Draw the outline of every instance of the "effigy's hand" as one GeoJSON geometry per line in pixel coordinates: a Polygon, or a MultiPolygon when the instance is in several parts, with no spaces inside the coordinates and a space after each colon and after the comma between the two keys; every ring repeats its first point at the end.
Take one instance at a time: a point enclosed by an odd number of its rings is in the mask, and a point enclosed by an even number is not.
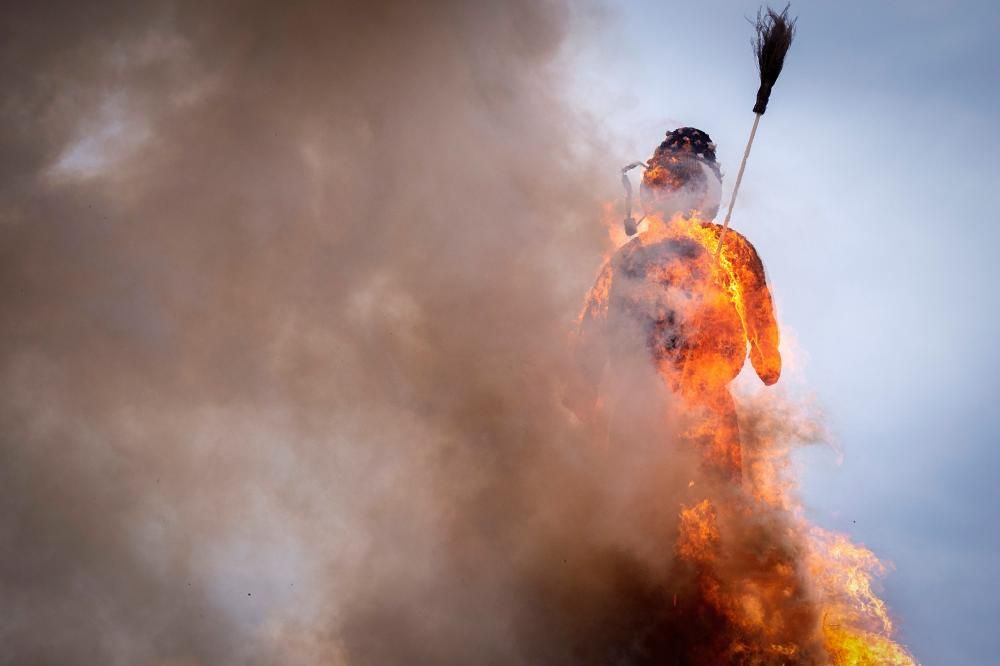
{"type": "Polygon", "coordinates": [[[780,377],[781,371],[781,358],[779,352],[776,350],[769,354],[763,354],[758,347],[752,347],[750,355],[752,365],[761,380],[766,386],[770,386],[776,383],[780,377]]]}

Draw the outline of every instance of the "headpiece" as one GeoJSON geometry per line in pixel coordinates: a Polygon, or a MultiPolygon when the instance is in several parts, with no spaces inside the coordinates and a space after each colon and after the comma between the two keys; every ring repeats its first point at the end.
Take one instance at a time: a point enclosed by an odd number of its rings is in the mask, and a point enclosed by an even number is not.
{"type": "MultiPolygon", "coordinates": [[[[622,179],[626,192],[626,207],[625,230],[628,235],[635,235],[640,220],[636,220],[631,216],[632,191],[627,172],[638,165],[645,168],[640,190],[640,194],[644,204],[656,198],[656,190],[678,191],[686,187],[697,186],[707,189],[706,168],[714,174],[720,183],[722,176],[715,152],[716,147],[707,133],[693,127],[683,127],[669,132],[648,161],[631,163],[622,169],[622,179]]],[[[702,211],[714,217],[716,206],[710,211],[702,211]]]]}

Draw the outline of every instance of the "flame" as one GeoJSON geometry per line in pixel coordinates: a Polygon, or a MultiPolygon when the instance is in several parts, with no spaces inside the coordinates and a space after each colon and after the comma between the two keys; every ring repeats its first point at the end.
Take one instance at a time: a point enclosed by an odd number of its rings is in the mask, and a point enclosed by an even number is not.
{"type": "Polygon", "coordinates": [[[710,502],[706,499],[691,507],[683,506],[680,513],[680,537],[677,548],[681,556],[688,561],[697,562],[711,561],[713,555],[712,551],[719,540],[719,530],[717,524],[715,509],[710,502]]]}
{"type": "Polygon", "coordinates": [[[916,663],[905,649],[891,639],[894,629],[886,604],[873,590],[873,580],[885,574],[886,566],[868,549],[851,543],[846,536],[813,527],[811,531],[811,550],[808,560],[808,569],[824,600],[822,623],[823,641],[833,663],[859,666],[908,665],[916,663]]]}
{"type": "MultiPolygon", "coordinates": [[[[916,664],[905,648],[893,640],[894,627],[887,608],[874,589],[874,581],[886,573],[886,566],[869,550],[840,535],[810,526],[802,516],[789,471],[790,446],[767,434],[767,424],[756,434],[755,449],[745,454],[734,401],[727,387],[749,356],[754,369],[765,384],[774,384],[780,375],[779,334],[761,263],[749,241],[730,230],[720,251],[721,227],[696,216],[649,217],[638,235],[626,242],[612,208],[608,205],[609,241],[618,250],[610,251],[580,315],[579,350],[592,356],[599,348],[586,340],[617,315],[639,323],[659,374],[681,403],[683,440],[698,448],[708,488],[719,483],[737,492],[723,505],[693,480],[686,486],[693,500],[680,506],[675,558],[694,570],[698,600],[737,630],[726,648],[725,660],[738,663],[816,663],[817,659],[840,666],[916,664]],[[780,532],[768,532],[762,525],[782,524],[780,532]]],[[[769,397],[770,405],[784,432],[813,436],[794,410],[769,397]]]]}

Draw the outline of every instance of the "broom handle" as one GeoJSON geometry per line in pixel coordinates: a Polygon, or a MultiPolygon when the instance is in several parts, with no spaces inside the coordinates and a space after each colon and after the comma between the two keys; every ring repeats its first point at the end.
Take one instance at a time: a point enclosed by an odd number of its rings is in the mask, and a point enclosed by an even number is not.
{"type": "Polygon", "coordinates": [[[749,138],[743,156],[732,195],[719,239],[719,244],[716,253],[717,260],[722,250],[724,239],[730,223],[732,213],[748,159],[755,136],[760,118],[763,114],[755,114],[755,118],[749,138]]]}

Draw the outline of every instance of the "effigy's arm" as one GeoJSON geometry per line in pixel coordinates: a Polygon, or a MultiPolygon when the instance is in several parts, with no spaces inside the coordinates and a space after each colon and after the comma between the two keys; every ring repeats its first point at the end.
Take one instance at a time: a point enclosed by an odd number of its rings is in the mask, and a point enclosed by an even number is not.
{"type": "Polygon", "coordinates": [[[767,285],[763,264],[753,245],[738,233],[731,232],[725,240],[726,250],[730,257],[734,275],[739,284],[743,302],[743,313],[752,366],[765,385],[772,385],[778,381],[781,371],[781,359],[779,348],[780,333],[774,313],[773,300],[767,285]]]}
{"type": "Polygon", "coordinates": [[[573,352],[576,374],[566,392],[565,401],[568,407],[582,420],[586,420],[596,405],[600,385],[608,354],[606,325],[607,321],[609,295],[613,273],[610,259],[604,264],[593,287],[587,297],[573,341],[573,352]]]}

